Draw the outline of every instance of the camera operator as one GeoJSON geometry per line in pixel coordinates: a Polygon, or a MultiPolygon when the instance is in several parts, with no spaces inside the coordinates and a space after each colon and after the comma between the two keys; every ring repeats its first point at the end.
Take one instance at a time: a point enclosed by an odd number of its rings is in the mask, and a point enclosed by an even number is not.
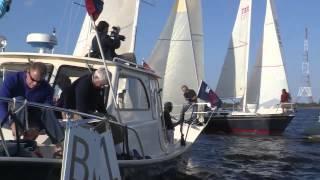
{"type": "MultiPolygon", "coordinates": [[[[108,35],[109,25],[108,23],[104,21],[100,21],[97,27],[97,32],[99,36],[102,48],[104,55],[107,60],[112,60],[112,58],[117,57],[116,51],[114,50],[119,48],[121,44],[122,43],[120,42],[125,40],[125,36],[119,35],[120,29],[119,27],[112,27],[112,31],[110,35],[108,35]]],[[[94,37],[92,41],[92,52],[90,53],[90,57],[101,58],[102,58],[96,37],[94,37]]]]}

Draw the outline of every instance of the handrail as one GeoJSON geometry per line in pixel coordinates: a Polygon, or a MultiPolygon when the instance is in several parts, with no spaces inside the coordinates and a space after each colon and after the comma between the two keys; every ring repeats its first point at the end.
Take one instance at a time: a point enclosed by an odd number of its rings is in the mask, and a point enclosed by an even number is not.
{"type": "MultiPolygon", "coordinates": [[[[62,108],[54,106],[39,103],[29,102],[28,102],[24,100],[14,100],[10,98],[0,97],[0,101],[11,102],[19,103],[23,103],[23,105],[25,105],[42,109],[46,109],[51,110],[63,112],[70,114],[76,114],[90,119],[80,119],[76,121],[79,125],[85,124],[94,121],[91,119],[96,119],[102,121],[107,121],[108,123],[117,125],[130,130],[134,133],[138,141],[142,155],[143,155],[144,158],[144,151],[141,140],[138,133],[137,132],[134,128],[129,127],[117,122],[108,120],[108,117],[103,117],[85,113],[74,110],[62,108]]],[[[0,136],[2,131],[1,127],[0,126],[0,136]]]]}

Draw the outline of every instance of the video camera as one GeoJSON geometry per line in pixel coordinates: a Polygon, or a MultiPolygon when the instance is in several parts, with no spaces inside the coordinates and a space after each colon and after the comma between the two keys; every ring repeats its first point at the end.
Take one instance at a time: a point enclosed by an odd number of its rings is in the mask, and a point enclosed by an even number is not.
{"type": "Polygon", "coordinates": [[[125,36],[119,34],[120,31],[120,27],[118,26],[114,26],[113,25],[112,30],[110,34],[111,37],[116,37],[120,39],[122,41],[123,41],[125,40],[125,36]]]}

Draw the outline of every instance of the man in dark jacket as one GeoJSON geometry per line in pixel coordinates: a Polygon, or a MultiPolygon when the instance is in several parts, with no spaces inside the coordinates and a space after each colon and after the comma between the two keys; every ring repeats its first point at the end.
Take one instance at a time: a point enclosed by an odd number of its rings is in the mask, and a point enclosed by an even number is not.
{"type": "MultiPolygon", "coordinates": [[[[40,62],[35,62],[30,65],[27,71],[23,72],[6,73],[5,78],[0,90],[0,97],[12,98],[17,97],[24,99],[30,102],[42,103],[47,104],[52,104],[53,96],[53,88],[45,81],[45,77],[47,73],[46,65],[40,62]]],[[[26,131],[24,135],[26,139],[35,139],[39,132],[39,130],[43,129],[45,125],[41,121],[41,110],[32,107],[28,107],[28,123],[30,128],[26,131]]],[[[4,102],[0,102],[0,118],[1,122],[6,120],[6,116],[8,112],[8,103],[4,102]]],[[[15,123],[12,123],[11,126],[14,136],[15,134],[15,123]]]]}
{"type": "Polygon", "coordinates": [[[100,113],[106,113],[106,110],[104,100],[104,88],[108,85],[108,81],[106,76],[106,72],[104,68],[98,68],[94,73],[85,75],[76,80],[72,85],[63,92],[64,102],[64,107],[70,109],[74,109],[81,112],[86,113],[94,113],[97,111],[100,113]]]}
{"type": "MultiPolygon", "coordinates": [[[[114,50],[119,48],[121,44],[121,40],[124,40],[125,37],[120,35],[119,34],[120,29],[114,27],[112,33],[111,31],[111,35],[112,36],[108,35],[109,25],[108,23],[104,21],[100,21],[97,27],[97,31],[103,51],[104,55],[107,60],[113,60],[111,59],[117,56],[116,51],[114,50]]],[[[97,39],[97,37],[95,36],[92,41],[92,53],[90,53],[90,56],[93,57],[98,58],[102,58],[98,44],[97,39]]]]}

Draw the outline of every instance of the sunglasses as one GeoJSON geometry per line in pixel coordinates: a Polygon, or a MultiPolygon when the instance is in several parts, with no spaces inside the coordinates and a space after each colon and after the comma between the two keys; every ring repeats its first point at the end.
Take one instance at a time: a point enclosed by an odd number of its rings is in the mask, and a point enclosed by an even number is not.
{"type": "Polygon", "coordinates": [[[42,82],[44,80],[40,79],[42,80],[37,80],[32,77],[30,72],[28,72],[29,76],[31,80],[32,81],[37,83],[38,84],[42,82]]]}

